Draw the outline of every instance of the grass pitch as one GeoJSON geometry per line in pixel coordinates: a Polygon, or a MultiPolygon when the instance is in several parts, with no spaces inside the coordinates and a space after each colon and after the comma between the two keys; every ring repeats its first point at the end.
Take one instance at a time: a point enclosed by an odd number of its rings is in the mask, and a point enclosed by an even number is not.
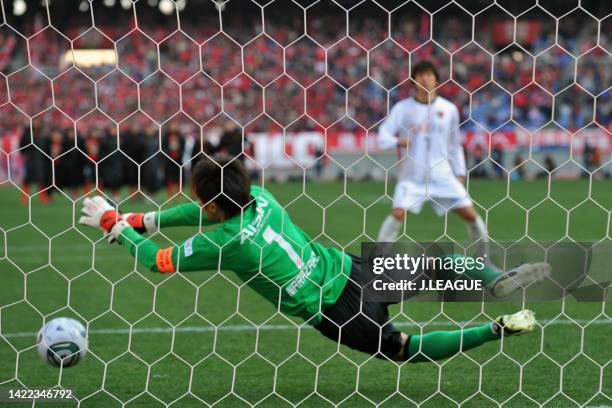
{"type": "MultiPolygon", "coordinates": [[[[81,203],[56,193],[53,204],[41,206],[34,197],[31,207],[20,205],[18,189],[6,185],[0,188],[0,387],[50,387],[58,384],[73,389],[85,407],[146,407],[215,405],[224,407],[257,406],[352,407],[370,406],[477,407],[497,406],[520,407],[566,407],[582,405],[604,406],[612,404],[612,355],[610,303],[549,302],[526,305],[535,310],[544,327],[522,337],[493,342],[440,363],[395,365],[336,345],[308,327],[297,329],[295,320],[284,317],[229,272],[196,272],[167,276],[153,274],[138,267],[124,249],[100,239],[100,235],[76,225],[81,203]],[[90,347],[88,358],[72,369],[58,370],[41,362],[35,350],[35,335],[44,320],[59,316],[73,316],[88,324],[90,347]]],[[[562,181],[502,182],[471,180],[468,190],[488,221],[490,235],[497,240],[538,239],[610,240],[611,233],[612,181],[562,181]]],[[[361,241],[375,238],[382,221],[390,209],[393,186],[377,182],[309,182],[266,185],[286,207],[294,221],[318,241],[358,254],[361,241]]],[[[405,303],[392,309],[396,321],[407,333],[459,327],[457,322],[483,322],[499,314],[517,311],[522,303],[471,304],[405,303]]],[[[407,219],[407,233],[416,240],[467,239],[465,228],[457,217],[437,218],[428,205],[420,216],[407,219]]],[[[154,202],[137,195],[123,201],[123,211],[146,210],[175,205],[179,200],[166,201],[160,194],[154,202]]],[[[154,238],[160,243],[187,238],[195,232],[190,228],[176,228],[154,238]]],[[[6,406],[33,406],[29,403],[6,406]]]]}

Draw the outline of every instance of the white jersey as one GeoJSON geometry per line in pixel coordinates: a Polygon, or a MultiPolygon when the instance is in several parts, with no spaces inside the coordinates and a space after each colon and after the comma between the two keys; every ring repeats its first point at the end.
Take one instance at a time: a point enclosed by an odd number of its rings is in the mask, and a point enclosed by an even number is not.
{"type": "Polygon", "coordinates": [[[459,130],[459,113],[455,105],[443,97],[438,96],[429,104],[424,104],[411,97],[400,101],[393,106],[389,115],[379,128],[378,136],[379,148],[386,149],[397,146],[400,139],[405,137],[409,142],[408,149],[405,153],[399,179],[401,181],[409,181],[419,184],[439,183],[454,177],[466,175],[465,157],[459,130]]]}

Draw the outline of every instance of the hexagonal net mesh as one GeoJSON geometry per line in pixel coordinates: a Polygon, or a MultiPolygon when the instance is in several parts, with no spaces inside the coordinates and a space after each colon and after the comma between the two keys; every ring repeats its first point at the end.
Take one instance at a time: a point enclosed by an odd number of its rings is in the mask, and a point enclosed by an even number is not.
{"type": "MultiPolygon", "coordinates": [[[[374,241],[391,208],[395,184],[405,163],[423,158],[383,147],[378,132],[394,104],[419,93],[410,70],[421,61],[431,61],[440,75],[435,92],[458,108],[457,132],[465,155],[465,186],[492,242],[534,242],[587,241],[605,248],[611,237],[612,190],[610,72],[611,8],[608,2],[578,0],[518,2],[441,1],[249,0],[108,0],[44,1],[1,0],[0,56],[0,388],[72,388],[77,406],[538,406],[610,406],[611,394],[610,310],[607,301],[580,302],[573,298],[533,303],[524,297],[497,303],[408,302],[389,308],[395,326],[410,335],[465,329],[526,307],[538,312],[536,331],[518,339],[508,338],[441,360],[418,364],[378,359],[324,338],[306,321],[281,313],[280,305],[264,301],[251,287],[251,280],[267,274],[261,269],[245,280],[219,266],[203,272],[153,274],[120,247],[78,223],[83,199],[99,194],[123,211],[161,211],[198,201],[188,184],[195,164],[219,151],[243,161],[255,185],[263,185],[312,240],[347,253],[359,253],[361,241],[374,241]],[[36,352],[36,334],[43,324],[58,316],[71,316],[86,325],[89,342],[88,357],[74,368],[54,368],[41,362],[36,352]]],[[[459,217],[445,211],[439,219],[428,207],[418,216],[408,215],[402,225],[399,240],[463,242],[469,238],[459,217]]],[[[151,237],[161,248],[210,231],[208,225],[159,230],[151,237]]],[[[609,249],[598,252],[602,281],[609,280],[609,249]]],[[[288,245],[281,234],[268,243],[288,245]]],[[[428,166],[443,166],[450,158],[428,166]]]]}

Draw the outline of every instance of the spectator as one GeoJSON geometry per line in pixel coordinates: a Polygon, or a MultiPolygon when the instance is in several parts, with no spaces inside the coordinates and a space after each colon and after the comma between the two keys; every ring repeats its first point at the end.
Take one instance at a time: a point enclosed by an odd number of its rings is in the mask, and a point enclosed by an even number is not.
{"type": "Polygon", "coordinates": [[[164,159],[165,180],[168,196],[169,197],[180,190],[181,172],[182,161],[185,147],[185,141],[184,136],[180,133],[179,128],[176,122],[171,122],[168,130],[164,135],[162,141],[162,150],[167,155],[164,159]]]}
{"type": "Polygon", "coordinates": [[[34,184],[38,185],[39,197],[40,202],[44,204],[49,202],[49,197],[46,188],[48,187],[47,180],[51,173],[50,169],[47,168],[50,164],[48,156],[49,152],[49,137],[44,133],[43,122],[37,119],[32,121],[32,125],[24,128],[20,141],[21,153],[25,160],[25,173],[22,188],[22,202],[26,204],[29,200],[30,185],[34,184]]]}
{"type": "Polygon", "coordinates": [[[525,170],[524,161],[522,157],[523,156],[518,155],[515,157],[514,164],[514,168],[511,174],[511,177],[513,181],[520,180],[524,180],[525,178],[525,170]]]}
{"type": "Polygon", "coordinates": [[[141,183],[144,188],[144,192],[150,195],[154,195],[158,191],[159,191],[161,179],[160,174],[162,161],[159,152],[159,146],[158,129],[155,125],[151,124],[145,129],[145,136],[143,140],[143,155],[148,158],[141,166],[141,183]]]}
{"type": "Polygon", "coordinates": [[[102,159],[99,165],[99,169],[101,184],[105,190],[110,190],[111,197],[115,202],[119,202],[119,190],[123,182],[123,171],[122,154],[118,151],[117,136],[117,130],[115,126],[109,126],[101,140],[100,147],[100,152],[102,159]]]}
{"type": "Polygon", "coordinates": [[[64,133],[63,141],[62,156],[60,163],[61,171],[64,175],[64,182],[63,187],[70,190],[72,196],[75,200],[78,196],[78,188],[83,185],[84,179],[84,173],[85,158],[77,146],[74,129],[69,127],[64,133]]]}
{"type": "Polygon", "coordinates": [[[120,147],[124,155],[122,160],[123,164],[124,183],[128,186],[130,194],[135,193],[138,189],[138,166],[149,157],[144,156],[144,135],[140,125],[135,121],[129,129],[120,133],[120,147]]]}
{"type": "Polygon", "coordinates": [[[474,157],[473,166],[469,173],[470,177],[475,178],[482,178],[486,177],[486,170],[482,164],[484,157],[483,159],[484,152],[481,144],[479,142],[474,149],[473,153],[474,157]]]}
{"type": "Polygon", "coordinates": [[[553,158],[550,154],[547,154],[544,158],[544,168],[546,169],[538,173],[537,177],[540,178],[546,178],[554,172],[557,167],[555,162],[553,158]]]}
{"type": "Polygon", "coordinates": [[[594,161],[595,148],[585,139],[583,150],[583,158],[584,170],[582,176],[587,178],[593,170],[594,165],[593,161],[594,161]]]}
{"type": "Polygon", "coordinates": [[[217,151],[228,155],[232,157],[239,157],[240,161],[244,161],[243,148],[243,138],[241,129],[232,121],[227,121],[224,126],[224,130],[221,136],[219,144],[217,147],[217,151]]]}
{"type": "MultiPolygon", "coordinates": [[[[68,178],[67,170],[65,165],[66,161],[63,155],[64,151],[64,135],[61,130],[56,128],[51,130],[49,144],[49,155],[51,160],[53,160],[53,165],[55,169],[55,175],[54,186],[58,189],[64,188],[67,184],[67,176],[68,178]]],[[[53,173],[49,172],[46,182],[51,185],[53,180],[51,180],[53,173]]],[[[53,193],[53,188],[48,191],[53,193]]]]}
{"type": "Polygon", "coordinates": [[[500,179],[504,178],[505,169],[504,167],[504,152],[502,144],[496,144],[493,148],[491,152],[491,159],[493,160],[492,164],[494,173],[496,178],[500,179]]]}
{"type": "Polygon", "coordinates": [[[96,129],[92,129],[83,139],[84,149],[87,159],[84,166],[84,191],[87,193],[92,190],[92,186],[97,187],[97,164],[100,160],[102,158],[100,150],[100,132],[96,129]]]}

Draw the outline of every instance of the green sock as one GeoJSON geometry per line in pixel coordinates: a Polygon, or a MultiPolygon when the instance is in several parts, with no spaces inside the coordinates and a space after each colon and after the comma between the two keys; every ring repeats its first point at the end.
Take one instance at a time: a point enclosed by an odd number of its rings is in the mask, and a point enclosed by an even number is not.
{"type": "Polygon", "coordinates": [[[441,360],[452,356],[461,351],[465,351],[481,345],[489,341],[500,339],[500,336],[492,331],[492,323],[488,323],[481,326],[461,330],[445,331],[436,331],[421,335],[411,335],[407,346],[404,350],[404,356],[410,359],[410,362],[426,362],[432,360],[441,360]]]}
{"type": "MultiPolygon", "coordinates": [[[[465,271],[463,273],[471,279],[475,279],[482,280],[484,286],[489,284],[499,277],[503,275],[498,269],[485,264],[483,268],[478,268],[474,266],[470,268],[465,267],[465,271]]],[[[453,254],[448,256],[453,259],[462,258],[466,257],[463,255],[457,254],[453,254]]],[[[462,264],[465,265],[465,263],[462,264]]]]}

